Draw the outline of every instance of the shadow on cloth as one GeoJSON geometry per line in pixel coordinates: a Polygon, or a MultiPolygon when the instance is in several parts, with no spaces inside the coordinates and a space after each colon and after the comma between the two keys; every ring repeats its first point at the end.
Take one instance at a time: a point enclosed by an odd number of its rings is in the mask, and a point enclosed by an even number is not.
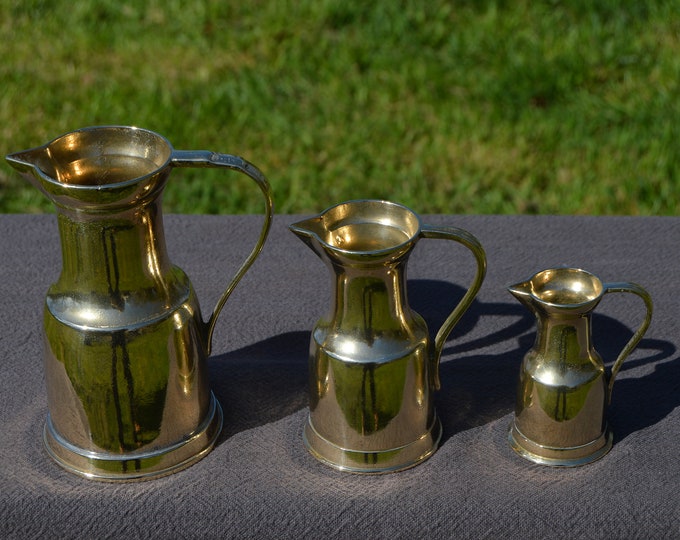
{"type": "MultiPolygon", "coordinates": [[[[443,351],[443,357],[452,356],[440,364],[441,390],[435,395],[436,407],[444,428],[444,441],[456,433],[494,421],[512,412],[514,408],[517,380],[523,356],[533,344],[536,332],[534,315],[518,303],[485,303],[475,300],[452,331],[443,351]],[[464,340],[485,316],[497,320],[487,335],[464,340]]],[[[288,332],[213,358],[209,362],[210,385],[224,410],[224,428],[218,444],[236,433],[277,421],[308,406],[308,370],[309,330],[288,332]]],[[[651,355],[626,361],[614,386],[613,401],[609,413],[617,439],[659,422],[680,404],[680,359],[659,363],[675,354],[677,348],[667,340],[643,339],[637,349],[654,351],[651,355]],[[642,367],[646,374],[636,378],[625,376],[625,371],[642,367]]],[[[432,337],[465,292],[464,288],[443,281],[429,280],[410,280],[408,284],[410,306],[425,318],[432,337]]],[[[615,319],[595,313],[593,317],[594,345],[609,367],[634,332],[615,319]]]]}
{"type": "Polygon", "coordinates": [[[222,406],[224,414],[224,426],[218,444],[236,433],[277,421],[307,406],[308,402],[307,383],[307,353],[309,346],[310,333],[301,331],[284,333],[237,350],[214,357],[209,362],[209,373],[211,388],[222,406]]]}
{"type": "MultiPolygon", "coordinates": [[[[680,405],[680,357],[667,360],[676,354],[677,348],[673,343],[664,340],[643,338],[634,352],[632,358],[625,360],[613,386],[612,399],[608,414],[616,442],[637,431],[658,423],[680,405]],[[650,351],[652,353],[639,358],[640,351],[650,351]],[[640,369],[641,375],[627,374],[640,369]]],[[[595,314],[593,318],[593,345],[603,358],[609,369],[633,333],[627,326],[612,318],[595,314]]]]}
{"type": "MultiPolygon", "coordinates": [[[[443,426],[444,433],[442,443],[456,433],[494,421],[514,410],[516,384],[519,367],[524,353],[533,344],[533,334],[526,334],[534,328],[534,317],[518,303],[484,303],[475,299],[460,321],[453,329],[443,349],[440,370],[441,389],[435,396],[437,411],[443,426]],[[495,317],[487,335],[466,340],[466,336],[479,324],[483,317],[495,317]],[[508,347],[498,347],[502,343],[506,343],[508,347]]],[[[408,283],[411,307],[424,317],[433,336],[466,292],[464,288],[447,282],[432,280],[419,280],[408,283]]]]}
{"type": "MultiPolygon", "coordinates": [[[[442,388],[436,395],[436,407],[444,428],[443,442],[456,433],[491,422],[513,412],[519,371],[524,354],[533,346],[536,333],[536,318],[520,303],[485,303],[475,300],[451,334],[441,356],[453,356],[439,365],[442,388]],[[499,317],[495,328],[485,336],[466,341],[464,337],[479,323],[482,317],[499,317]],[[506,343],[507,347],[499,353],[499,343],[506,343]],[[473,354],[488,348],[488,354],[473,354]],[[501,323],[506,318],[511,321],[508,325],[501,323]]],[[[638,346],[635,359],[625,361],[614,385],[612,404],[608,412],[617,440],[660,421],[680,405],[680,359],[664,362],[676,353],[676,348],[671,342],[655,339],[642,339],[638,346]],[[645,374],[638,377],[626,377],[624,373],[635,368],[643,368],[645,374]],[[638,358],[640,350],[650,350],[653,354],[638,358]]],[[[433,335],[466,291],[462,288],[443,281],[421,280],[408,283],[412,307],[424,317],[433,335]]],[[[634,332],[615,318],[595,313],[593,317],[593,343],[609,369],[634,332]]]]}

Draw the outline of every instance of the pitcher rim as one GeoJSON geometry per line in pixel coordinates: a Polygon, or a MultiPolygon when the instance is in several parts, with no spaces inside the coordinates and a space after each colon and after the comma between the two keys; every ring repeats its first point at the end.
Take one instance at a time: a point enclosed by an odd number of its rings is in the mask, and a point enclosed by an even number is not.
{"type": "Polygon", "coordinates": [[[296,222],[290,226],[299,232],[300,229],[299,224],[315,219],[323,220],[325,215],[338,208],[344,206],[366,203],[375,203],[399,208],[406,211],[415,218],[417,225],[417,229],[414,234],[410,234],[406,240],[397,244],[384,248],[372,250],[362,250],[342,248],[331,244],[314,231],[304,230],[314,237],[325,246],[329,248],[334,252],[346,255],[360,255],[364,254],[375,255],[381,255],[396,251],[413,242],[417,239],[422,228],[422,221],[419,215],[409,207],[404,204],[384,199],[359,198],[340,202],[330,206],[319,213],[309,218],[296,222]]]}
{"type": "Polygon", "coordinates": [[[131,125],[105,124],[84,127],[62,133],[44,144],[27,149],[11,153],[6,156],[7,160],[25,164],[33,168],[42,179],[50,184],[64,188],[80,191],[101,191],[107,189],[115,189],[122,188],[139,183],[145,179],[157,174],[171,163],[173,154],[175,151],[173,146],[166,137],[151,129],[131,125]],[[74,134],[97,131],[116,130],[121,130],[143,132],[149,134],[162,141],[168,148],[169,154],[166,160],[150,172],[127,180],[106,184],[80,184],[61,182],[48,174],[38,165],[15,157],[39,150],[46,149],[63,139],[74,134]]]}
{"type": "Polygon", "coordinates": [[[556,266],[540,270],[525,280],[509,286],[508,289],[511,293],[524,284],[529,285],[529,289],[526,294],[530,296],[543,305],[550,307],[572,310],[576,310],[599,302],[605,293],[605,286],[603,281],[596,275],[582,268],[569,266],[556,266]],[[537,278],[543,274],[552,271],[558,271],[583,274],[597,282],[600,290],[593,296],[584,301],[567,303],[563,302],[556,302],[544,299],[535,292],[534,283],[537,278]]]}

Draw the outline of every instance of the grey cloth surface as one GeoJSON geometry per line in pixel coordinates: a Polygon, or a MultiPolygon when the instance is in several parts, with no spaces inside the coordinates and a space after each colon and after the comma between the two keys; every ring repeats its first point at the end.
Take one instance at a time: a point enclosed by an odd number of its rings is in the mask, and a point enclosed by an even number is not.
{"type": "MultiPolygon", "coordinates": [[[[147,482],[114,484],[88,481],[62,470],[47,457],[40,439],[47,410],[41,351],[41,312],[45,290],[60,272],[60,249],[55,216],[0,215],[0,288],[2,295],[0,346],[0,538],[465,538],[680,538],[680,310],[680,219],[647,217],[423,216],[425,222],[463,227],[478,237],[488,253],[488,274],[479,296],[448,339],[441,362],[442,389],[435,400],[445,431],[439,451],[427,461],[408,471],[373,477],[344,474],[315,461],[302,446],[301,433],[307,412],[307,358],[309,331],[328,305],[331,282],[325,266],[286,227],[300,216],[277,215],[264,252],[232,295],[217,325],[210,364],[211,385],[225,412],[225,428],[214,450],[201,461],[178,474],[147,482]],[[505,291],[506,286],[545,268],[563,264],[585,268],[607,281],[634,280],[647,288],[655,301],[654,319],[646,336],[624,365],[615,384],[609,419],[615,434],[614,448],[603,459],[582,468],[557,469],[534,465],[516,456],[507,444],[519,365],[535,334],[535,319],[505,291]]],[[[191,276],[206,316],[256,238],[261,218],[254,216],[170,216],[166,216],[165,227],[170,258],[191,276]]],[[[473,258],[465,249],[451,242],[421,240],[409,262],[409,294],[413,308],[425,317],[433,334],[473,278],[473,258]]],[[[609,294],[601,302],[593,322],[595,347],[610,364],[643,318],[643,304],[635,295],[609,294]]]]}

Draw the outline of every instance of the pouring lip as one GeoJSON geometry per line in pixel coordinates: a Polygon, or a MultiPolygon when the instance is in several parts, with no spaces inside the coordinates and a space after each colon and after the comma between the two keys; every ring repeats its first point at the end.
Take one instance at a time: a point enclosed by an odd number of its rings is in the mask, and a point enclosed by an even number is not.
{"type": "MultiPolygon", "coordinates": [[[[336,203],[317,214],[308,218],[289,225],[291,231],[316,239],[324,246],[336,253],[348,256],[380,256],[398,251],[413,243],[422,229],[422,222],[418,214],[405,205],[384,199],[354,199],[336,203]],[[315,230],[303,227],[303,224],[315,222],[322,223],[343,207],[356,206],[365,206],[388,207],[402,212],[414,221],[415,225],[409,233],[407,238],[403,241],[384,248],[366,250],[342,248],[329,242],[315,230]]],[[[387,224],[387,220],[376,219],[371,223],[382,224],[387,224]]],[[[350,220],[348,224],[355,223],[350,220]]],[[[326,231],[334,230],[330,228],[326,231]]]]}
{"type": "Polygon", "coordinates": [[[577,310],[597,304],[606,291],[603,282],[594,274],[581,268],[565,266],[557,266],[539,271],[530,278],[507,287],[508,291],[517,297],[530,297],[542,305],[547,307],[571,310],[577,310]],[[559,288],[546,286],[555,283],[559,278],[561,283],[567,283],[571,288],[565,287],[559,288]],[[553,297],[561,297],[556,293],[561,293],[566,300],[555,301],[553,297]],[[573,295],[574,299],[578,298],[579,301],[573,301],[569,294],[573,295]],[[568,277],[578,276],[576,279],[568,280],[568,277]],[[582,295],[583,301],[577,296],[582,295]]]}
{"type": "Polygon", "coordinates": [[[5,156],[6,160],[11,163],[22,164],[35,170],[42,180],[51,185],[78,191],[97,191],[112,190],[129,187],[157,174],[171,164],[174,148],[168,139],[155,131],[140,127],[127,125],[106,124],[80,128],[61,134],[42,145],[12,153],[5,156]],[[52,177],[36,163],[27,161],[19,157],[37,151],[48,151],[66,138],[98,131],[110,131],[114,130],[142,133],[158,140],[167,147],[168,155],[164,162],[151,171],[123,181],[104,184],[82,184],[62,182],[52,177]]]}

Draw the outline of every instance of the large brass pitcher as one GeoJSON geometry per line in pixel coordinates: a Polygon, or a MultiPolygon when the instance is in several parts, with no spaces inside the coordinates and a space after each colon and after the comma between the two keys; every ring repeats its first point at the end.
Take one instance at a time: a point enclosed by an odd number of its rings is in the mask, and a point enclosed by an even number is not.
{"type": "Polygon", "coordinates": [[[260,253],[268,233],[272,217],[271,193],[266,179],[255,166],[236,156],[202,151],[177,151],[160,135],[140,128],[111,126],[87,128],[68,133],[43,146],[7,156],[8,162],[42,191],[56,206],[62,253],[62,269],[59,278],[48,290],[44,310],[44,357],[49,411],[43,437],[48,453],[66,469],[90,478],[105,480],[145,479],[174,472],[200,459],[213,447],[222,426],[222,410],[208,386],[206,364],[216,320],[232,290],[260,253]],[[252,178],[265,196],[265,218],[257,243],[222,295],[207,322],[202,319],[196,295],[185,273],[171,263],[167,254],[161,212],[161,196],[170,172],[176,167],[219,167],[238,171],[252,178]]]}
{"type": "Polygon", "coordinates": [[[332,274],[333,286],[330,310],[313,328],[310,349],[310,413],[304,431],[304,442],[314,456],[337,469],[360,473],[378,473],[400,470],[421,462],[436,450],[442,429],[433,404],[433,393],[439,386],[438,366],[443,345],[453,327],[469,307],[481,286],[486,270],[485,254],[478,240],[462,229],[423,225],[418,216],[406,207],[391,202],[363,200],[339,204],[317,216],[291,225],[291,229],[326,263],[332,274]],[[421,238],[444,239],[458,242],[472,251],[477,263],[477,271],[473,283],[439,330],[433,344],[423,318],[409,308],[406,286],[406,263],[417,242],[421,238]]]}
{"type": "Polygon", "coordinates": [[[606,409],[611,399],[614,381],[623,362],[643,337],[651,321],[652,303],[650,296],[641,286],[630,282],[602,283],[599,278],[583,270],[571,268],[555,268],[539,272],[529,279],[511,286],[508,291],[534,313],[538,323],[535,344],[525,355],[521,366],[518,385],[515,416],[509,434],[510,445],[518,454],[536,463],[557,466],[574,466],[589,463],[605,455],[612,447],[612,433],[606,422],[606,409]],[[601,357],[594,348],[591,332],[591,314],[605,294],[614,292],[630,292],[643,299],[646,309],[646,314],[640,326],[621,351],[608,374],[601,357]]]}

